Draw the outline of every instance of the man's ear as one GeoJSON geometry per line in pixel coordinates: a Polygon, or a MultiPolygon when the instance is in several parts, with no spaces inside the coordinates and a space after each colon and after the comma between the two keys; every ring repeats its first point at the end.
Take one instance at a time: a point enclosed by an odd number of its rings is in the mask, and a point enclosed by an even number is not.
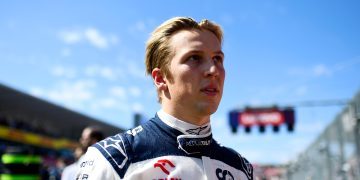
{"type": "Polygon", "coordinates": [[[152,76],[154,83],[158,90],[165,90],[167,89],[167,85],[165,79],[165,78],[162,73],[160,68],[154,68],[152,72],[152,76]]]}

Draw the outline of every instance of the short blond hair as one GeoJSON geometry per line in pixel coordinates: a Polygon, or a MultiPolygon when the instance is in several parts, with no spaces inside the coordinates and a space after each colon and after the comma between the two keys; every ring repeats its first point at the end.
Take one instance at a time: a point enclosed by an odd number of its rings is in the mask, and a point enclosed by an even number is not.
{"type": "MultiPolygon", "coordinates": [[[[146,74],[151,75],[154,68],[159,68],[163,74],[161,75],[171,78],[171,74],[169,70],[170,59],[173,57],[174,53],[171,49],[170,45],[170,40],[173,35],[177,32],[181,30],[207,30],[213,33],[221,43],[223,39],[223,32],[220,26],[215,23],[210,21],[206,19],[197,22],[193,19],[189,17],[175,17],[166,21],[156,28],[152,33],[146,44],[146,53],[145,58],[146,74]]],[[[159,96],[159,102],[161,102],[161,98],[159,96]]]]}

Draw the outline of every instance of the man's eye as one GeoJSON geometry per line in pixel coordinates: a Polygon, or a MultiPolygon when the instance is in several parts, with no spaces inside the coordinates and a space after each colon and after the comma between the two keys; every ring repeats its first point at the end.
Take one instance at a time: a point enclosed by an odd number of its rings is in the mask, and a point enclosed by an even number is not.
{"type": "Polygon", "coordinates": [[[197,55],[193,55],[189,57],[189,60],[192,61],[199,61],[201,58],[201,56],[197,55]]]}
{"type": "Polygon", "coordinates": [[[214,61],[221,63],[223,63],[223,57],[221,56],[216,56],[212,58],[214,59],[214,61]]]}

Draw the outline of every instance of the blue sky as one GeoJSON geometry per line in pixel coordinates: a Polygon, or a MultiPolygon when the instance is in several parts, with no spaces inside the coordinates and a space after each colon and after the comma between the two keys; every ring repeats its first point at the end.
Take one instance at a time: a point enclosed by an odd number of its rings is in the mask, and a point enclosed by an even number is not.
{"type": "Polygon", "coordinates": [[[266,105],[277,104],[281,106],[309,100],[350,99],[360,88],[360,22],[359,1],[309,1],[282,1],[278,0],[244,1],[221,3],[217,1],[139,1],[132,3],[125,1],[0,1],[0,82],[33,95],[123,128],[131,128],[133,123],[133,112],[141,112],[147,117],[151,118],[160,107],[156,100],[156,93],[150,78],[145,75],[143,63],[145,44],[150,32],[163,21],[174,16],[190,16],[198,20],[207,18],[221,24],[225,33],[224,45],[226,74],[225,89],[224,95],[218,111],[212,116],[212,125],[215,138],[221,143],[235,149],[254,163],[285,163],[296,158],[336,116],[344,108],[340,106],[318,107],[300,107],[296,109],[297,122],[294,133],[288,134],[283,127],[278,134],[272,133],[269,127],[266,134],[259,134],[256,129],[250,134],[245,134],[242,129],[236,134],[231,134],[228,125],[227,113],[234,108],[240,108],[246,105],[266,105]]]}

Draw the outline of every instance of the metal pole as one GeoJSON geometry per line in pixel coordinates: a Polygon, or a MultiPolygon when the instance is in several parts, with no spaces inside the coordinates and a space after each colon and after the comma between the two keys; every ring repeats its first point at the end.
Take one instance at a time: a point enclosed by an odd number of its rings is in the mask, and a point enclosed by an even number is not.
{"type": "Polygon", "coordinates": [[[332,172],[332,165],[331,158],[332,156],[330,150],[330,146],[331,140],[329,136],[330,136],[329,131],[330,130],[329,127],[325,130],[325,139],[326,143],[325,148],[325,153],[327,168],[326,166],[327,170],[328,171],[324,171],[327,172],[328,177],[327,178],[323,177],[325,179],[331,180],[333,179],[332,172]]]}
{"type": "Polygon", "coordinates": [[[357,154],[357,165],[358,169],[357,167],[358,171],[357,173],[360,177],[360,118],[358,117],[357,121],[356,119],[356,124],[354,129],[355,137],[356,148],[357,154]]]}
{"type": "Polygon", "coordinates": [[[338,138],[340,151],[340,155],[339,160],[340,160],[339,165],[340,168],[338,172],[340,172],[340,176],[341,176],[343,180],[347,180],[346,173],[347,172],[343,171],[344,164],[346,163],[344,151],[344,134],[343,127],[341,121],[342,120],[341,118],[337,118],[336,121],[336,129],[338,132],[338,138]]]}
{"type": "Polygon", "coordinates": [[[354,132],[354,136],[356,148],[357,171],[357,175],[360,176],[360,93],[359,95],[358,93],[357,98],[354,99],[353,103],[350,105],[353,110],[354,114],[355,122],[354,132]]]}

